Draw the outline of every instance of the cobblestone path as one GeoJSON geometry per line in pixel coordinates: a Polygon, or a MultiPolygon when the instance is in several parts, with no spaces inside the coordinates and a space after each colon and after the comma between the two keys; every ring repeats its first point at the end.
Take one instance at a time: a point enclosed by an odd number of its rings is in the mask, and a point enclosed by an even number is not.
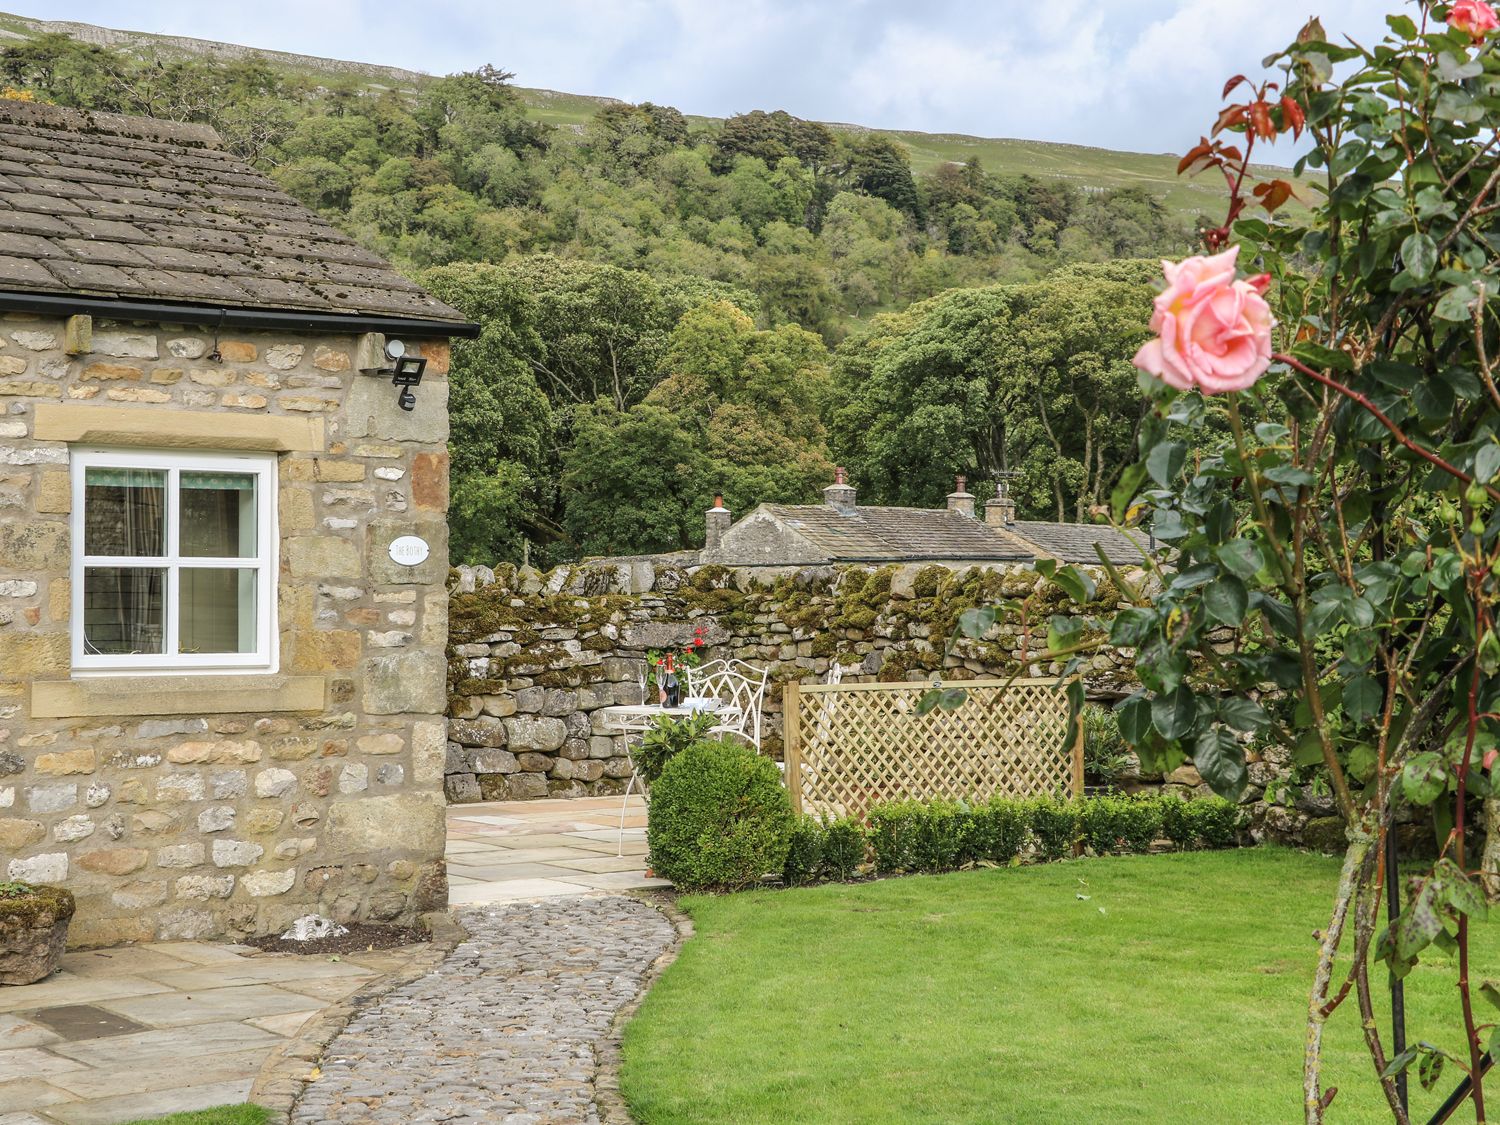
{"type": "Polygon", "coordinates": [[[319,1077],[307,1087],[291,1116],[294,1125],[476,1121],[504,1125],[555,1125],[598,1122],[594,1085],[599,1048],[617,1011],[636,996],[648,966],[676,940],[673,925],[651,906],[635,898],[611,896],[562,898],[468,909],[458,917],[471,935],[431,974],[392,992],[356,1016],[328,1047],[319,1077]]]}

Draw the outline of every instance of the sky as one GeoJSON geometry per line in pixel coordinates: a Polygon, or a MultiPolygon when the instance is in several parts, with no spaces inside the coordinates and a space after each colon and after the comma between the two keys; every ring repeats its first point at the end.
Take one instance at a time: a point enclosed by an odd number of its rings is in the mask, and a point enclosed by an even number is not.
{"type": "Polygon", "coordinates": [[[204,3],[200,0],[9,0],[5,7],[22,15],[205,38],[443,74],[490,63],[515,73],[518,85],[671,104],[688,113],[722,116],[754,109],[784,109],[800,117],[890,128],[1044,140],[1147,152],[1182,152],[1194,143],[1214,117],[1225,77],[1259,72],[1261,58],[1285,46],[1314,11],[1330,34],[1369,44],[1384,34],[1384,13],[1413,7],[1398,0],[716,0],[260,0],[249,3],[204,3]]]}

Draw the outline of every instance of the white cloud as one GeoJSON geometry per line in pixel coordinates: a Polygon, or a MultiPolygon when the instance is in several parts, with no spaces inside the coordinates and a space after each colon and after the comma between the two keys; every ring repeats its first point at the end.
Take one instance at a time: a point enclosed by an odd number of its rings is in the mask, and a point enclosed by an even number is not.
{"type": "MultiPolygon", "coordinates": [[[[445,73],[490,62],[515,72],[523,85],[673,104],[687,112],[714,115],[777,107],[811,118],[932,131],[1029,138],[1151,151],[1181,150],[1194,141],[1215,115],[1224,78],[1238,70],[1257,74],[1261,57],[1291,40],[1310,12],[1307,0],[921,0],[578,0],[258,0],[253,4],[204,4],[195,0],[50,0],[37,15],[238,42],[445,73]]],[[[1348,32],[1367,42],[1380,36],[1390,0],[1318,0],[1320,14],[1330,33],[1348,32]]]]}
{"type": "Polygon", "coordinates": [[[859,106],[869,108],[861,123],[937,131],[977,131],[985,122],[1006,121],[1016,123],[1006,135],[1047,135],[1054,120],[1066,119],[1097,103],[1105,76],[1106,59],[1099,39],[1103,20],[1095,14],[1065,20],[1066,36],[1036,28],[1021,36],[1010,29],[984,37],[962,38],[941,30],[905,23],[888,26],[877,49],[857,64],[848,84],[859,106]]]}

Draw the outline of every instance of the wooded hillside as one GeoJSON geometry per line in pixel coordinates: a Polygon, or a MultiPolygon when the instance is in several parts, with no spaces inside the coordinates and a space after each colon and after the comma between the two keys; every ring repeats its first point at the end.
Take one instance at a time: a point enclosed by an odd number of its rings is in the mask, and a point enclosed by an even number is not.
{"type": "Polygon", "coordinates": [[[700,513],[717,490],[740,512],[760,501],[812,500],[836,461],[849,461],[866,501],[936,504],[958,470],[982,482],[1004,467],[1018,470],[1023,513],[1082,519],[1110,485],[1133,434],[1133,382],[1124,364],[1144,328],[1130,311],[1145,307],[1147,271],[1102,263],[1183,252],[1192,236],[1181,218],[1140,187],[1093,191],[1036,176],[992,174],[976,158],[914,172],[908,149],[884,133],[838,130],[774,110],[704,124],[666,105],[606,103],[578,130],[540,122],[501,70],[488,66],[398,89],[359,75],[315,76],[254,57],[225,60],[106,48],[51,33],[5,47],[0,72],[9,94],[89,109],[207,122],[244,158],[484,324],[483,338],[456,350],[453,437],[455,558],[479,560],[686,548],[702,537],[700,513]]]}

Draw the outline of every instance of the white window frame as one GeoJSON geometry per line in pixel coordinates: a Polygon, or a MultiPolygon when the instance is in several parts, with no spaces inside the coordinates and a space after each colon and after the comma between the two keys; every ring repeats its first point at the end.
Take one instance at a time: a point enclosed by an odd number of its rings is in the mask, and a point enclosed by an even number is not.
{"type": "Polygon", "coordinates": [[[72,669],[74,676],[146,674],[274,673],[277,669],[276,579],[279,562],[279,536],[276,521],[277,458],[273,453],[170,451],[137,449],[73,447],[70,451],[72,501],[71,612],[72,669]],[[85,484],[89,467],[167,471],[165,504],[165,554],[159,557],[85,555],[85,484]],[[102,654],[85,652],[84,601],[84,572],[86,567],[152,567],[165,570],[163,617],[164,653],[102,654]],[[179,556],[179,480],[182,471],[247,473],[256,475],[256,554],[239,558],[179,556]],[[256,569],[256,641],[253,652],[203,654],[178,652],[180,571],[185,568],[256,569]]]}

